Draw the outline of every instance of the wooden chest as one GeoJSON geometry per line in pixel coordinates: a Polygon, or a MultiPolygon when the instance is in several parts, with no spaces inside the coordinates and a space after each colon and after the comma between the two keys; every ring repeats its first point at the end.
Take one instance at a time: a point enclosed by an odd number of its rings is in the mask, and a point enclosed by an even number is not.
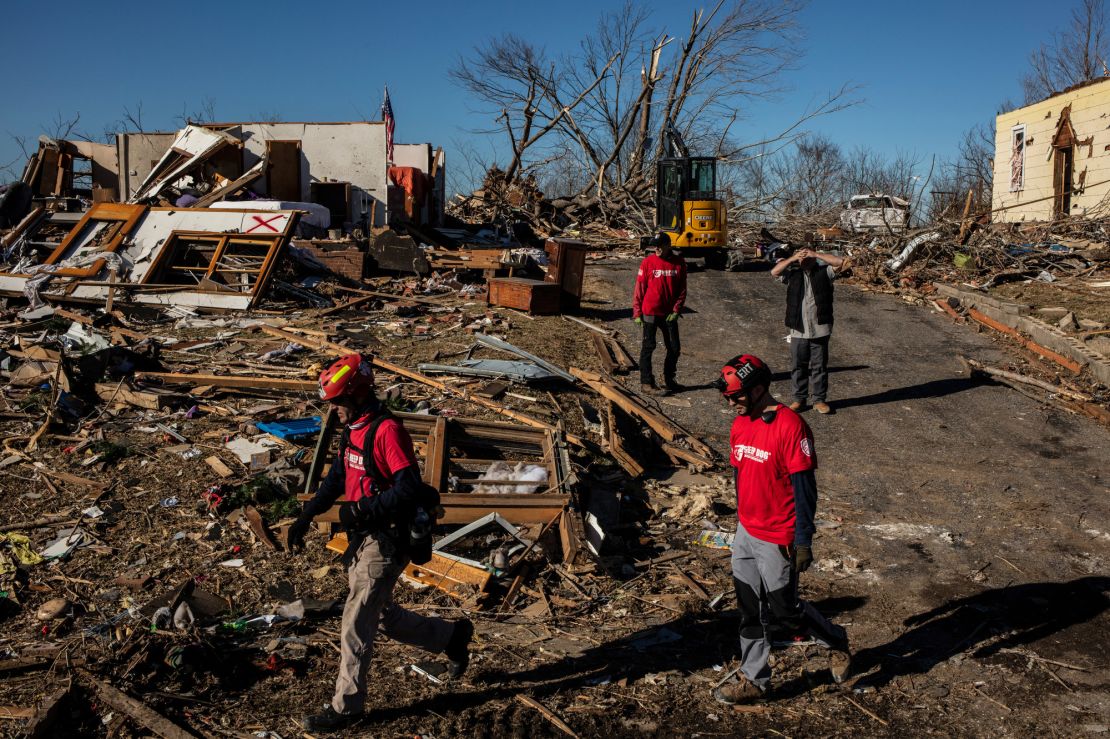
{"type": "Polygon", "coordinates": [[[488,303],[492,305],[512,308],[542,315],[559,314],[562,289],[558,284],[517,277],[503,277],[488,279],[488,303]]]}
{"type": "Polygon", "coordinates": [[[559,284],[561,288],[561,307],[565,312],[579,308],[582,294],[586,255],[590,247],[584,242],[557,238],[547,240],[545,250],[549,257],[549,267],[546,281],[559,284]]]}

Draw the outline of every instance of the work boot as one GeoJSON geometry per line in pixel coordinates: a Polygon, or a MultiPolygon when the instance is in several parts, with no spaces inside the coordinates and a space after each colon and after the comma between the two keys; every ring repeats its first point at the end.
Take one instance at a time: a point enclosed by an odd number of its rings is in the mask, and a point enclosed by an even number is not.
{"type": "Polygon", "coordinates": [[[668,394],[675,394],[681,392],[684,388],[672,376],[664,379],[664,385],[665,389],[668,394]]]}
{"type": "Polygon", "coordinates": [[[830,650],[830,670],[833,680],[837,684],[841,684],[849,677],[851,670],[851,655],[846,646],[844,650],[830,650]]]}
{"type": "Polygon", "coordinates": [[[348,714],[338,713],[329,703],[322,712],[302,719],[301,723],[304,730],[310,733],[331,732],[346,728],[360,721],[364,716],[363,712],[348,714]]]}
{"type": "Polygon", "coordinates": [[[813,404],[814,411],[815,409],[819,414],[826,415],[831,413],[832,409],[826,402],[822,401],[818,401],[813,404]]]}
{"type": "Polygon", "coordinates": [[[766,692],[760,689],[744,677],[740,677],[737,682],[724,685],[717,688],[712,692],[713,697],[720,703],[728,705],[742,705],[756,702],[766,697],[766,692]]]}
{"type": "Polygon", "coordinates": [[[805,403],[802,401],[798,401],[796,400],[788,406],[790,410],[800,413],[805,410],[805,403]]]}
{"type": "Polygon", "coordinates": [[[659,390],[653,378],[651,378],[646,381],[641,381],[641,393],[651,396],[655,396],[659,395],[659,390]]]}
{"type": "Polygon", "coordinates": [[[469,646],[474,633],[473,623],[467,619],[457,621],[444,653],[449,658],[448,675],[455,680],[464,674],[469,664],[470,656],[469,646]]]}

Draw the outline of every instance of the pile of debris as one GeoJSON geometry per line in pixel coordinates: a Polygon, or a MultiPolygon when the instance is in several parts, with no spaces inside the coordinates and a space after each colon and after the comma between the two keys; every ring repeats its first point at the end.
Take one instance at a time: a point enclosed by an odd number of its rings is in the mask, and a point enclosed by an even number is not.
{"type": "MultiPolygon", "coordinates": [[[[50,679],[7,683],[0,720],[24,721],[40,733],[62,713],[73,724],[129,724],[152,732],[179,722],[213,729],[229,725],[220,712],[272,677],[315,669],[324,684],[332,667],[330,632],[320,620],[337,614],[345,589],[337,554],[346,546],[332,510],[316,519],[323,533],[302,568],[283,553],[284,531],[327,468],[337,441],[332,416],[316,396],[316,376],[332,357],[357,350],[373,357],[383,395],[415,440],[425,480],[442,491],[445,512],[430,563],[408,567],[401,600],[537,624],[588,612],[626,612],[644,602],[666,614],[690,597],[708,608],[711,592],[726,589],[718,576],[690,574],[678,560],[693,560],[687,528],[706,529],[710,496],[700,496],[679,519],[657,520],[641,481],[651,464],[695,474],[721,462],[712,449],[625,387],[619,376],[635,367],[616,334],[582,320],[499,309],[434,274],[428,278],[362,280],[338,306],[310,309],[291,304],[280,314],[248,308],[219,317],[176,315],[173,308],[153,310],[140,300],[80,311],[54,305],[51,288],[39,289],[44,306],[35,313],[16,305],[0,312],[0,431],[5,436],[0,468],[7,518],[0,532],[1,674],[39,676],[51,665],[50,679]],[[98,702],[71,700],[78,692],[100,695],[98,702]]],[[[142,210],[118,249],[144,245],[144,218],[169,211],[128,205],[142,210]]]]}

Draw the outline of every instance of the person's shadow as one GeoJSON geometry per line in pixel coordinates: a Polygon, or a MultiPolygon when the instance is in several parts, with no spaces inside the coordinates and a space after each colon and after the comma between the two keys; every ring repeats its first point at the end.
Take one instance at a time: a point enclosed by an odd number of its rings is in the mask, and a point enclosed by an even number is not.
{"type": "MultiPolygon", "coordinates": [[[[401,703],[373,711],[375,720],[390,721],[407,714],[417,714],[428,709],[461,711],[492,700],[510,698],[519,692],[541,698],[584,685],[599,685],[626,679],[632,684],[652,672],[663,673],[676,670],[689,674],[709,669],[739,657],[738,633],[740,618],[738,609],[719,613],[704,612],[683,614],[665,623],[646,627],[623,637],[594,646],[551,662],[537,662],[516,671],[502,669],[476,670],[469,680],[477,691],[446,691],[408,705],[401,703]]],[[[866,602],[866,597],[851,596],[829,599],[813,604],[829,617],[857,609],[866,602]]],[[[792,681],[782,689],[789,695],[799,694],[811,687],[807,681],[792,681]]]]}
{"type": "Polygon", "coordinates": [[[892,641],[857,652],[853,660],[853,671],[862,675],[856,685],[885,685],[898,676],[927,673],[936,665],[963,651],[971,650],[971,656],[981,658],[997,654],[1000,650],[1032,643],[1071,627],[1095,619],[1110,607],[1110,577],[1092,576],[1066,582],[1033,583],[986,590],[973,595],[951,600],[941,606],[904,620],[909,629],[892,641]],[[877,667],[875,674],[865,674],[877,667]],[[1004,634],[999,640],[991,637],[1004,634]]]}

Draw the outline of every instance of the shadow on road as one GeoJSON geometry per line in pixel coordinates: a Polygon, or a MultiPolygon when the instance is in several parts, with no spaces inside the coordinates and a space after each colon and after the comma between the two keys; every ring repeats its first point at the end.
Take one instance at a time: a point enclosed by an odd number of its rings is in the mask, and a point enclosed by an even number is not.
{"type": "MultiPolygon", "coordinates": [[[[609,683],[625,678],[632,683],[652,672],[665,672],[676,669],[690,673],[709,669],[739,656],[738,632],[740,616],[737,610],[713,614],[685,614],[663,624],[649,627],[552,662],[532,666],[513,672],[502,670],[476,671],[469,681],[478,689],[441,693],[406,705],[401,702],[372,712],[371,721],[387,721],[432,710],[439,712],[462,711],[492,700],[507,699],[518,693],[525,693],[540,699],[576,687],[609,683]]],[[[827,598],[814,605],[830,616],[854,610],[868,602],[866,597],[827,598]]],[[[812,683],[793,681],[783,685],[781,696],[787,697],[812,689],[812,683]]]]}
{"type": "MultiPolygon", "coordinates": [[[[933,667],[958,653],[984,644],[970,654],[979,658],[992,656],[1003,649],[1030,644],[1096,618],[1109,608],[1110,577],[1092,576],[1066,582],[1032,583],[988,590],[969,596],[954,599],[939,607],[905,620],[904,625],[910,629],[891,642],[857,652],[852,669],[863,675],[878,666],[878,671],[859,680],[857,685],[885,685],[898,676],[927,673],[933,667]],[[998,640],[985,644],[994,634],[1009,634],[998,640]]],[[[1101,651],[1105,646],[1092,644],[1091,651],[1101,651]]]]}
{"type": "MultiPolygon", "coordinates": [[[[860,371],[870,369],[870,365],[849,365],[851,366],[829,367],[828,371],[830,374],[843,372],[860,371]]],[[[772,382],[777,382],[786,381],[791,379],[791,371],[786,371],[772,372],[772,382]]]]}
{"type": "Polygon", "coordinates": [[[941,379],[910,386],[890,389],[869,395],[838,400],[831,403],[834,408],[838,409],[903,401],[943,397],[993,383],[979,378],[958,377],[941,379]]]}

